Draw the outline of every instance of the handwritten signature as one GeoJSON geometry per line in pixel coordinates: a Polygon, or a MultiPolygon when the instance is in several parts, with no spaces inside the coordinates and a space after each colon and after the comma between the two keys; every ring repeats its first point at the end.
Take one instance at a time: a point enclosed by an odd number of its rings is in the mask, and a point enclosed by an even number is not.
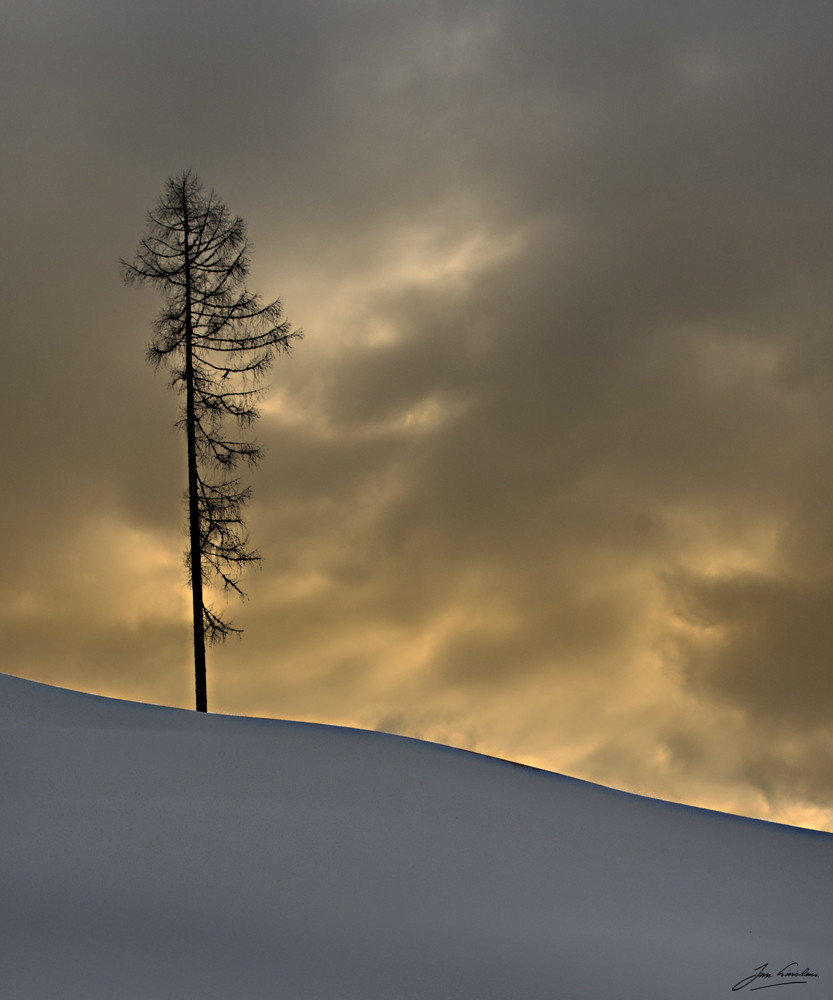
{"type": "Polygon", "coordinates": [[[801,972],[798,962],[791,962],[776,973],[767,971],[769,963],[764,963],[755,969],[751,975],[741,980],[732,987],[732,991],[738,991],[748,987],[752,990],[788,985],[806,984],[810,978],[818,978],[819,973],[811,971],[806,965],[801,972]]]}

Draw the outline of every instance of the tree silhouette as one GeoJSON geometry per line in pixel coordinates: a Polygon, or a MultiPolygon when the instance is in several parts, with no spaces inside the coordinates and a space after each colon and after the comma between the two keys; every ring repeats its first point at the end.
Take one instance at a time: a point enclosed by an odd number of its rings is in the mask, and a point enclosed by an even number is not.
{"type": "Polygon", "coordinates": [[[186,560],[192,593],[196,700],[197,711],[207,711],[205,647],[239,631],[204,604],[203,588],[210,578],[222,582],[223,588],[246,597],[238,582],[247,564],[260,561],[257,552],[250,548],[241,510],[251,492],[236,473],[241,464],[255,465],[261,456],[260,448],[248,441],[239,440],[224,429],[229,421],[244,429],[259,415],[256,406],[262,379],[277,352],[289,352],[293,340],[301,336],[284,319],[280,300],[265,305],[244,287],[249,265],[247,229],[241,217],[232,217],[213,191],[208,192],[190,169],[168,179],[157,207],[147,214],[146,233],[132,262],[121,261],[125,283],[149,282],[161,289],[165,301],[146,355],[155,368],[163,364],[170,370],[170,384],[184,395],[183,415],[177,426],[185,430],[187,442],[187,500],[189,539],[186,560]]]}

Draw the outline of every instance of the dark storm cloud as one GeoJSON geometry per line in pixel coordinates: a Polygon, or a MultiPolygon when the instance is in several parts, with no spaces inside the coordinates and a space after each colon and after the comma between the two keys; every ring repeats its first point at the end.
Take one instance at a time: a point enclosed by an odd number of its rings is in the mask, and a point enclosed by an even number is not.
{"type": "Polygon", "coordinates": [[[700,578],[686,581],[678,588],[686,605],[680,610],[685,619],[707,634],[685,657],[685,668],[690,684],[719,699],[726,699],[750,717],[751,722],[777,728],[793,729],[802,727],[808,736],[813,729],[828,726],[833,706],[833,686],[830,679],[831,649],[833,645],[833,627],[830,616],[833,582],[829,578],[811,582],[769,577],[759,573],[743,573],[724,578],[700,578]],[[709,649],[708,633],[719,636],[716,649],[709,649]]]}
{"type": "Polygon", "coordinates": [[[147,678],[149,700],[177,699],[158,666],[178,658],[181,441],[170,430],[177,404],[141,362],[157,299],[119,286],[115,260],[130,255],[166,176],[190,163],[248,223],[254,243],[253,287],[269,299],[279,294],[308,338],[276,368],[257,433],[268,454],[256,477],[249,527],[265,561],[238,616],[246,638],[214,654],[217,708],[402,728],[668,795],[761,810],[820,804],[828,759],[804,719],[802,689],[811,694],[813,727],[830,705],[833,680],[824,663],[833,638],[824,618],[833,552],[831,481],[831,242],[830,9],[826,4],[496,3],[321,2],[281,4],[14,4],[6,8],[3,127],[16,153],[4,163],[5,422],[15,487],[3,497],[5,523],[17,525],[4,575],[9,660],[56,681],[54,604],[73,591],[59,629],[73,656],[65,683],[100,683],[100,665],[112,654],[129,676],[147,678]],[[804,782],[793,781],[755,727],[771,721],[804,782]]]}

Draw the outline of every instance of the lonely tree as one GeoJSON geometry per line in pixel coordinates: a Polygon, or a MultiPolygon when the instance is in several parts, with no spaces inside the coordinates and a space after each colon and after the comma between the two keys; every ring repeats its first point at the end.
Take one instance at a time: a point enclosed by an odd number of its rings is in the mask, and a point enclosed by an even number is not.
{"type": "Polygon", "coordinates": [[[238,475],[241,465],[256,465],[261,450],[230,427],[247,428],[258,415],[256,404],[263,376],[278,351],[288,352],[299,332],[290,330],[279,300],[266,305],[244,287],[249,265],[247,230],[241,217],[232,217],[213,191],[207,192],[191,169],[169,179],[157,207],[147,215],[146,233],[132,262],[122,261],[125,282],[149,282],[161,289],[165,301],[146,355],[153,366],[166,365],[173,385],[183,396],[181,427],[187,439],[187,499],[189,542],[186,559],[192,594],[197,711],[207,711],[205,646],[239,631],[204,604],[203,587],[210,579],[245,597],[238,580],[245,567],[260,558],[250,546],[241,511],[251,492],[238,475]]]}

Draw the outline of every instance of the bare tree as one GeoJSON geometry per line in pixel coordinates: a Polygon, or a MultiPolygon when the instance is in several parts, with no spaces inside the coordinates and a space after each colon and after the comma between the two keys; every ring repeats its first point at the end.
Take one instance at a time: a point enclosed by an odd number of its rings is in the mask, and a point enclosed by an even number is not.
{"type": "Polygon", "coordinates": [[[292,331],[278,300],[266,306],[244,287],[249,261],[245,222],[231,215],[213,191],[208,192],[190,169],[168,179],[157,207],[147,215],[146,233],[132,262],[121,261],[125,283],[149,281],[161,289],[165,301],[146,355],[155,368],[164,363],[170,372],[172,386],[184,395],[183,416],[177,425],[185,430],[187,442],[187,498],[189,541],[186,558],[193,599],[193,624],[197,711],[207,711],[205,646],[239,631],[204,604],[203,587],[212,578],[244,598],[238,579],[247,565],[260,559],[250,546],[241,511],[251,492],[237,473],[241,464],[255,465],[262,454],[257,446],[224,429],[229,422],[244,429],[259,415],[256,406],[262,379],[277,352],[288,352],[301,331],[292,331]]]}

